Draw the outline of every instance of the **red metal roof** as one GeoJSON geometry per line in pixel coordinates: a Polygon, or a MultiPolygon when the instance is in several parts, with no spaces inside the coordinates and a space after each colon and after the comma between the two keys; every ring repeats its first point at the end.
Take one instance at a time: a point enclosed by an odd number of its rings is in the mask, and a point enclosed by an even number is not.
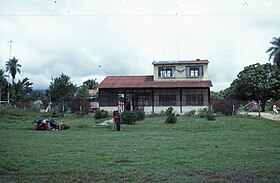
{"type": "Polygon", "coordinates": [[[212,82],[209,80],[177,80],[159,81],[155,81],[153,80],[153,76],[107,76],[100,84],[98,87],[99,89],[120,88],[199,88],[212,87],[212,82]]]}

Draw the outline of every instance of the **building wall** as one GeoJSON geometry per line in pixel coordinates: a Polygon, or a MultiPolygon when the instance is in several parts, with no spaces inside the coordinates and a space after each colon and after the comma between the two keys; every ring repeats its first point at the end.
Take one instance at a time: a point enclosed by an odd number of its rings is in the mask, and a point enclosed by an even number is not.
{"type": "MultiPolygon", "coordinates": [[[[173,109],[176,114],[183,114],[187,113],[193,110],[195,110],[197,111],[206,107],[209,107],[207,106],[182,106],[182,113],[180,111],[180,106],[171,106],[173,109]]],[[[170,106],[154,106],[154,113],[157,114],[161,113],[163,111],[165,112],[170,106]]],[[[99,108],[107,111],[111,113],[114,111],[118,110],[118,108],[116,107],[107,106],[103,106],[99,108]]],[[[153,113],[152,106],[146,106],[148,107],[144,107],[144,112],[147,114],[151,114],[153,113]]]]}
{"type": "Polygon", "coordinates": [[[162,81],[171,80],[175,80],[173,79],[179,80],[194,79],[203,80],[208,79],[208,64],[175,64],[171,65],[154,65],[154,80],[159,81],[164,80],[162,81]],[[166,78],[158,77],[158,68],[164,66],[175,66],[175,77],[173,78],[166,78]],[[203,66],[203,77],[186,77],[186,67],[189,66],[203,66]],[[181,71],[183,72],[178,72],[181,71]]]}
{"type": "MultiPolygon", "coordinates": [[[[144,109],[144,112],[148,114],[155,113],[159,113],[163,110],[164,112],[168,107],[172,106],[175,112],[179,114],[180,113],[184,114],[192,110],[196,110],[201,109],[209,105],[209,88],[186,88],[182,89],[153,89],[154,96],[150,98],[150,100],[154,99],[154,102],[146,102],[150,105],[141,106],[138,102],[138,109],[144,109]],[[169,104],[164,99],[164,102],[159,98],[163,96],[172,96],[169,104]]],[[[105,98],[107,102],[100,101],[100,108],[111,112],[118,110],[117,104],[118,106],[117,97],[113,95],[118,95],[118,92],[114,91],[113,90],[111,94],[107,89],[104,93],[101,89],[100,94],[105,96],[100,96],[100,99],[105,98]]],[[[137,102],[130,101],[130,105],[137,104],[137,102]]],[[[132,105],[131,109],[134,107],[132,105]]]]}

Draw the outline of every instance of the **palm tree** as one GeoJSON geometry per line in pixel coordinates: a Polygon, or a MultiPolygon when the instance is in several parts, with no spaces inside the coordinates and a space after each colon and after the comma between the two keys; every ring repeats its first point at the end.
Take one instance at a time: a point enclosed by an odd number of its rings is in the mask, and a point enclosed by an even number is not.
{"type": "Polygon", "coordinates": [[[98,86],[98,82],[96,80],[98,79],[90,79],[86,80],[84,83],[83,81],[83,85],[87,87],[89,89],[94,89],[98,86]]]}
{"type": "Polygon", "coordinates": [[[12,78],[12,82],[14,83],[14,80],[17,73],[20,73],[20,69],[18,69],[22,66],[19,64],[18,63],[18,58],[17,60],[14,56],[13,59],[8,59],[10,60],[6,62],[6,72],[9,72],[11,74],[12,78]]]}
{"type": "Polygon", "coordinates": [[[7,81],[5,77],[7,77],[7,75],[5,75],[5,71],[2,69],[0,69],[0,104],[1,106],[2,96],[2,91],[3,85],[4,87],[7,83],[7,81]]]}
{"type": "Polygon", "coordinates": [[[280,36],[279,38],[273,37],[272,41],[269,43],[273,45],[265,52],[268,53],[269,53],[269,59],[270,61],[273,57],[273,60],[274,64],[278,65],[279,69],[280,67],[280,36]]]}

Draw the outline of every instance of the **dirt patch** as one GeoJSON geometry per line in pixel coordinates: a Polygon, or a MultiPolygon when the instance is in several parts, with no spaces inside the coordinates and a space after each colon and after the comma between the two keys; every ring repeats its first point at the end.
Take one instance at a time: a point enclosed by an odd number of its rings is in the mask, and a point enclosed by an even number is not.
{"type": "Polygon", "coordinates": [[[249,182],[247,183],[259,181],[267,182],[277,182],[277,178],[275,177],[266,177],[262,175],[251,173],[249,173],[245,171],[235,171],[231,172],[224,173],[218,172],[200,172],[194,173],[190,176],[194,176],[198,181],[199,182],[231,182],[238,183],[249,182]]]}
{"type": "Polygon", "coordinates": [[[3,182],[1,181],[6,182],[18,182],[15,175],[7,174],[0,174],[0,182],[3,182]]]}
{"type": "MultiPolygon", "coordinates": [[[[272,120],[279,121],[280,121],[280,114],[275,114],[264,112],[262,112],[261,115],[261,117],[272,120]]],[[[246,115],[256,116],[259,116],[259,113],[257,112],[251,112],[246,115]]],[[[245,115],[245,113],[240,113],[243,114],[245,115]]]]}
{"type": "Polygon", "coordinates": [[[280,115],[278,114],[265,113],[261,113],[261,117],[263,117],[267,119],[278,121],[280,121],[280,115]]]}
{"type": "Polygon", "coordinates": [[[126,159],[121,160],[116,161],[114,162],[119,163],[126,164],[131,163],[131,161],[126,159]]]}

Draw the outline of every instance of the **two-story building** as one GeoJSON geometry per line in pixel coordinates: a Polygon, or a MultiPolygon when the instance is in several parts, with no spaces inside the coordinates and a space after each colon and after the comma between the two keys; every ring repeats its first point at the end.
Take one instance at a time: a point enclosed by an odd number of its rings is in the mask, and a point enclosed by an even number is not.
{"type": "Polygon", "coordinates": [[[153,61],[154,70],[154,74],[146,76],[108,76],[99,84],[99,104],[100,108],[109,111],[117,110],[119,104],[124,110],[135,110],[142,109],[146,113],[158,113],[163,110],[165,111],[171,105],[176,112],[177,113],[185,113],[194,109],[196,110],[204,107],[209,106],[210,98],[210,87],[212,87],[212,82],[208,78],[208,60],[198,60],[161,61],[153,61]]]}

